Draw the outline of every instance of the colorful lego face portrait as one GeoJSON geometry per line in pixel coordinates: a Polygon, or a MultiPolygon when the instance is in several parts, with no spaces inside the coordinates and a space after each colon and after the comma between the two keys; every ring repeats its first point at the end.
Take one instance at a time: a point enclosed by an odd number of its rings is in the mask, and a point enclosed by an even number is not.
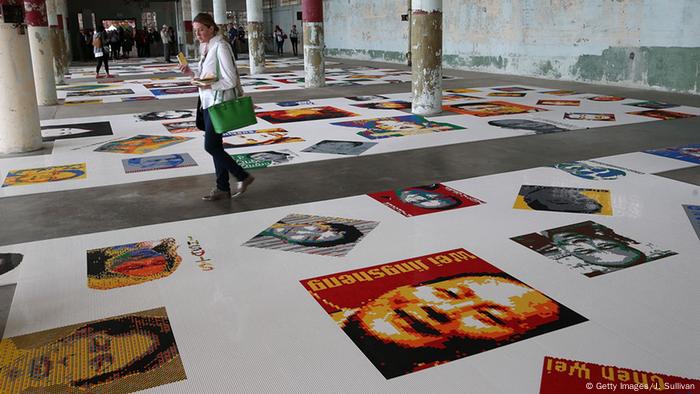
{"type": "Polygon", "coordinates": [[[411,108],[411,103],[405,101],[397,100],[392,101],[387,101],[371,103],[353,104],[351,105],[360,108],[377,109],[394,109],[398,110],[411,108]]]}
{"type": "Polygon", "coordinates": [[[424,256],[303,280],[302,284],[347,335],[387,379],[435,366],[585,321],[586,319],[538,291],[521,282],[463,249],[457,249],[424,256]]]}
{"type": "Polygon", "coordinates": [[[483,204],[482,201],[441,184],[432,184],[430,185],[413,187],[368,194],[368,196],[374,199],[407,217],[416,216],[437,212],[483,204]]]}
{"type": "Polygon", "coordinates": [[[376,144],[373,142],[351,141],[325,140],[305,149],[301,152],[314,153],[322,153],[348,155],[358,155],[364,152],[376,144]]]}
{"type": "Polygon", "coordinates": [[[655,155],[684,161],[696,164],[700,164],[700,144],[690,144],[688,145],[649,150],[643,151],[646,153],[655,155]]]}
{"type": "Polygon", "coordinates": [[[181,154],[173,154],[157,156],[132,158],[122,160],[123,165],[126,173],[139,172],[144,171],[196,166],[197,164],[188,153],[183,153],[181,154]]]}
{"type": "Polygon", "coordinates": [[[7,393],[19,393],[31,391],[56,392],[131,392],[186,379],[185,374],[165,308],[157,309],[59,328],[1,340],[0,347],[3,357],[0,361],[0,391],[7,393]]]}
{"type": "Polygon", "coordinates": [[[609,190],[595,189],[580,189],[576,188],[523,185],[520,190],[519,194],[514,205],[515,209],[526,209],[544,211],[608,215],[612,215],[612,207],[609,190]]]}
{"type": "Polygon", "coordinates": [[[192,139],[191,137],[162,136],[156,135],[136,135],[136,136],[121,140],[108,142],[95,149],[95,152],[104,152],[130,154],[142,154],[147,153],[192,139]]]}
{"type": "Polygon", "coordinates": [[[150,92],[156,96],[169,95],[189,94],[193,94],[198,92],[198,87],[194,86],[190,86],[186,87],[165,88],[161,89],[151,89],[150,92]]]}
{"type": "Polygon", "coordinates": [[[634,106],[643,108],[654,109],[663,109],[677,107],[679,105],[667,103],[655,101],[643,101],[645,102],[641,102],[626,104],[627,105],[634,106]]]}
{"type": "Polygon", "coordinates": [[[194,120],[190,121],[162,122],[163,125],[170,133],[174,134],[201,131],[197,128],[196,123],[194,120]]]}
{"type": "Polygon", "coordinates": [[[330,106],[324,106],[322,107],[312,107],[296,109],[258,112],[256,116],[271,123],[282,123],[317,120],[338,118],[359,116],[360,115],[330,106]]]}
{"type": "Polygon", "coordinates": [[[274,128],[272,129],[249,130],[243,131],[235,131],[223,134],[226,143],[233,147],[243,147],[261,145],[270,145],[284,143],[305,142],[303,138],[293,136],[289,136],[287,130],[279,128],[274,128]]]}
{"type": "Polygon", "coordinates": [[[368,95],[364,96],[357,96],[345,97],[348,99],[354,101],[378,101],[387,99],[389,98],[384,96],[378,95],[368,95]]]}
{"type": "Polygon", "coordinates": [[[9,171],[2,186],[3,187],[29,185],[50,182],[54,182],[70,180],[84,179],[87,177],[86,172],[87,172],[85,163],[73,164],[40,168],[13,170],[9,171]]]}
{"type": "Polygon", "coordinates": [[[599,165],[592,165],[582,162],[568,162],[564,163],[559,163],[554,165],[553,167],[561,170],[580,178],[592,180],[614,180],[626,176],[626,172],[618,169],[599,165]]]}
{"type": "Polygon", "coordinates": [[[494,97],[525,97],[527,93],[517,92],[492,92],[487,94],[487,96],[494,97]]]}
{"type": "Polygon", "coordinates": [[[381,341],[409,348],[446,348],[448,340],[502,341],[525,334],[530,330],[558,319],[558,307],[556,303],[541,293],[515,280],[501,276],[486,275],[482,276],[464,276],[409,286],[402,286],[381,295],[368,303],[357,312],[356,317],[366,331],[381,341]]]}
{"type": "Polygon", "coordinates": [[[277,102],[276,105],[283,107],[290,107],[306,105],[314,105],[314,102],[313,102],[309,100],[304,100],[302,101],[293,101],[277,102]]]}
{"type": "Polygon", "coordinates": [[[41,127],[42,141],[46,142],[64,139],[79,138],[88,137],[109,135],[113,134],[110,122],[106,121],[104,122],[82,123],[75,124],[53,125],[45,126],[41,127]]]}
{"type": "Polygon", "coordinates": [[[467,88],[455,88],[453,89],[445,89],[445,92],[454,93],[470,93],[479,92],[481,91],[477,89],[467,88]]]}
{"type": "Polygon", "coordinates": [[[143,86],[147,89],[162,89],[166,88],[187,87],[192,87],[191,82],[187,81],[174,81],[170,82],[164,82],[148,83],[144,83],[143,86]]]}
{"type": "Polygon", "coordinates": [[[604,102],[608,102],[621,101],[626,99],[624,97],[612,96],[595,96],[593,97],[589,97],[586,99],[593,101],[604,102]]]}
{"type": "Polygon", "coordinates": [[[588,277],[592,277],[674,255],[673,251],[659,249],[649,243],[643,244],[618,234],[610,228],[592,221],[577,223],[512,238],[512,240],[537,252],[588,277]]]}
{"type": "Polygon", "coordinates": [[[350,219],[293,214],[287,216],[263,231],[242,245],[247,246],[268,249],[273,249],[339,257],[345,255],[366,235],[377,226],[378,222],[350,219]]]}
{"type": "Polygon", "coordinates": [[[423,117],[418,115],[403,116],[371,119],[332,123],[332,125],[365,129],[356,134],[369,139],[378,139],[417,135],[438,132],[457,130],[463,130],[463,127],[446,123],[442,123],[430,121],[423,117]]]}
{"type": "Polygon", "coordinates": [[[182,259],[177,253],[178,245],[172,237],[155,241],[146,241],[104,248],[87,250],[87,265],[88,287],[93,289],[106,290],[139,284],[167,277],[177,269],[182,259]]]}
{"type": "Polygon", "coordinates": [[[555,90],[551,91],[545,91],[540,93],[547,94],[560,96],[564,96],[578,94],[578,92],[571,90],[555,90]]]}
{"type": "Polygon", "coordinates": [[[107,88],[111,87],[113,85],[101,84],[96,84],[92,85],[81,85],[73,86],[57,87],[56,91],[57,90],[71,91],[89,91],[107,88]]]}
{"type": "Polygon", "coordinates": [[[291,224],[282,222],[278,222],[263,233],[280,239],[286,242],[296,244],[313,247],[327,247],[356,242],[363,234],[353,226],[340,223],[324,222],[319,222],[299,224],[291,224]]]}
{"type": "Polygon", "coordinates": [[[568,131],[568,129],[552,124],[540,121],[536,121],[527,119],[502,119],[500,120],[489,121],[488,124],[499,127],[508,129],[527,130],[533,131],[537,134],[547,134],[568,131]]]}
{"type": "Polygon", "coordinates": [[[466,114],[483,117],[512,114],[526,113],[548,111],[545,109],[519,104],[502,101],[488,101],[488,102],[454,104],[443,106],[443,110],[462,114],[466,114]]]}
{"type": "Polygon", "coordinates": [[[533,90],[529,88],[519,87],[501,87],[499,88],[494,88],[490,89],[493,90],[503,92],[520,92],[533,90]]]}
{"type": "Polygon", "coordinates": [[[627,114],[643,116],[649,117],[662,120],[668,120],[689,118],[696,117],[696,115],[677,112],[661,110],[649,110],[645,111],[628,112],[627,114]]]}
{"type": "Polygon", "coordinates": [[[104,100],[100,99],[87,99],[85,100],[78,100],[66,101],[65,100],[64,105],[69,106],[75,105],[92,104],[102,104],[104,100]]]}
{"type": "Polygon", "coordinates": [[[276,151],[268,151],[230,155],[237,163],[245,169],[264,168],[284,164],[290,162],[299,156],[298,155],[288,150],[278,150],[276,151]]]}
{"type": "Polygon", "coordinates": [[[67,93],[67,97],[103,97],[107,96],[128,95],[136,93],[131,89],[115,89],[113,90],[105,90],[83,91],[75,91],[67,93]]]}
{"type": "Polygon", "coordinates": [[[579,106],[580,104],[580,100],[538,100],[537,105],[563,106],[579,106]]]}
{"type": "Polygon", "coordinates": [[[170,110],[166,111],[154,112],[143,113],[135,115],[139,120],[144,121],[157,121],[179,119],[191,118],[195,117],[195,112],[192,110],[170,110]]]}
{"type": "Polygon", "coordinates": [[[157,98],[153,96],[134,96],[132,97],[127,97],[121,98],[122,103],[123,102],[135,102],[146,101],[157,100],[157,98]]]}
{"type": "Polygon", "coordinates": [[[564,115],[564,119],[576,120],[597,121],[615,121],[615,114],[609,113],[572,113],[566,112],[564,115]]]}

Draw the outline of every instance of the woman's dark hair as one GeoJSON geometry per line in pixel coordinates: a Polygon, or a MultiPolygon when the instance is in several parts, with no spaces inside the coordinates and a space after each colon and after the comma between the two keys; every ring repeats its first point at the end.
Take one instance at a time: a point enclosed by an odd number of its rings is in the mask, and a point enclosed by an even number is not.
{"type": "Polygon", "coordinates": [[[102,23],[97,23],[95,27],[96,32],[100,33],[105,31],[104,27],[102,23]]]}
{"type": "Polygon", "coordinates": [[[213,16],[207,13],[200,13],[193,18],[193,23],[196,22],[204,25],[209,28],[214,27],[214,34],[218,33],[219,29],[218,25],[215,22],[213,16]]]}

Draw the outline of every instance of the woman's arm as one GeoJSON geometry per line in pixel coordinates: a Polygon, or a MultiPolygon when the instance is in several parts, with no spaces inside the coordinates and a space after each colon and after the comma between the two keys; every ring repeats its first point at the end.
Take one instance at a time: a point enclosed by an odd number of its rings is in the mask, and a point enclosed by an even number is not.
{"type": "Polygon", "coordinates": [[[211,86],[212,89],[222,91],[231,89],[237,86],[239,79],[237,69],[234,63],[233,54],[228,44],[220,42],[217,48],[216,55],[218,59],[219,71],[218,81],[214,82],[211,86]]]}

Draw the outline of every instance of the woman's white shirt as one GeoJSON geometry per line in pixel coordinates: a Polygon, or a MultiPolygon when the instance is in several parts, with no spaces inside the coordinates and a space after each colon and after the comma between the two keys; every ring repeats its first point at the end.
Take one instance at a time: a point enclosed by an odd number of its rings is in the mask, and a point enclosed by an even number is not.
{"type": "Polygon", "coordinates": [[[219,69],[218,76],[218,80],[211,85],[211,89],[199,89],[199,94],[201,101],[202,108],[205,109],[215,104],[243,96],[243,91],[240,84],[239,75],[233,59],[233,53],[230,46],[221,36],[217,34],[206,44],[200,44],[200,52],[202,56],[199,62],[199,71],[194,75],[200,78],[204,76],[217,76],[217,59],[219,69]]]}

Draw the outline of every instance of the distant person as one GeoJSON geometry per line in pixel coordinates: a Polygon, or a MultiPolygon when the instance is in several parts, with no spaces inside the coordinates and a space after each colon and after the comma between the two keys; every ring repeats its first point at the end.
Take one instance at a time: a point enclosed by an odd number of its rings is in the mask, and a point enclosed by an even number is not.
{"type": "Polygon", "coordinates": [[[147,39],[145,30],[141,29],[136,29],[135,36],[135,43],[137,50],[137,56],[140,57],[146,57],[146,50],[145,50],[147,39]]]}
{"type": "Polygon", "coordinates": [[[235,25],[231,24],[227,33],[228,35],[229,43],[231,44],[233,51],[235,60],[238,60],[238,54],[239,50],[238,45],[238,40],[239,34],[238,29],[236,29],[235,25]]]}
{"type": "Polygon", "coordinates": [[[293,53],[294,56],[298,56],[298,33],[297,26],[292,24],[292,28],[290,32],[289,37],[291,42],[293,53]]]}
{"type": "Polygon", "coordinates": [[[112,77],[109,74],[109,66],[108,61],[109,53],[106,49],[106,45],[108,37],[102,24],[97,24],[95,34],[94,32],[92,42],[94,50],[93,51],[94,55],[97,60],[96,74],[96,78],[101,78],[100,74],[100,70],[104,62],[106,77],[112,77]]]}
{"type": "Polygon", "coordinates": [[[274,32],[274,36],[277,48],[277,53],[280,57],[281,56],[283,55],[283,51],[284,41],[286,38],[286,36],[282,30],[279,26],[280,25],[276,25],[275,28],[274,32]]]}
{"type": "Polygon", "coordinates": [[[204,78],[215,75],[218,79],[211,84],[199,87],[199,97],[198,114],[201,107],[201,119],[204,124],[205,133],[204,140],[205,149],[213,158],[216,176],[216,187],[201,198],[206,201],[214,201],[238,196],[246,191],[249,185],[254,181],[254,177],[245,171],[224,149],[222,135],[215,132],[208,110],[211,106],[243,95],[243,91],[231,49],[227,41],[218,33],[219,29],[212,16],[206,13],[200,13],[193,19],[193,32],[200,44],[200,50],[201,55],[197,75],[186,65],[180,65],[180,71],[189,76],[204,78]],[[236,189],[232,195],[229,179],[229,173],[233,174],[238,181],[236,189]]]}
{"type": "Polygon", "coordinates": [[[133,30],[129,28],[128,28],[124,30],[124,34],[122,38],[123,57],[125,58],[129,58],[129,56],[133,48],[134,42],[134,37],[133,39],[134,34],[133,30]]]}
{"type": "Polygon", "coordinates": [[[171,63],[170,57],[170,53],[171,37],[167,25],[163,25],[160,34],[161,40],[163,44],[163,55],[165,63],[171,63]]]}
{"type": "Polygon", "coordinates": [[[160,44],[160,35],[158,31],[157,32],[155,28],[149,26],[148,33],[148,52],[149,50],[148,56],[155,56],[157,52],[156,47],[159,42],[160,44]]]}
{"type": "Polygon", "coordinates": [[[111,49],[111,52],[112,60],[116,60],[119,58],[120,42],[119,34],[118,30],[114,29],[109,31],[108,35],[109,41],[109,45],[111,49]]]}
{"type": "Polygon", "coordinates": [[[88,29],[82,29],[79,34],[80,46],[81,52],[80,50],[81,61],[90,61],[91,57],[90,55],[93,53],[92,48],[92,35],[88,29]]]}

